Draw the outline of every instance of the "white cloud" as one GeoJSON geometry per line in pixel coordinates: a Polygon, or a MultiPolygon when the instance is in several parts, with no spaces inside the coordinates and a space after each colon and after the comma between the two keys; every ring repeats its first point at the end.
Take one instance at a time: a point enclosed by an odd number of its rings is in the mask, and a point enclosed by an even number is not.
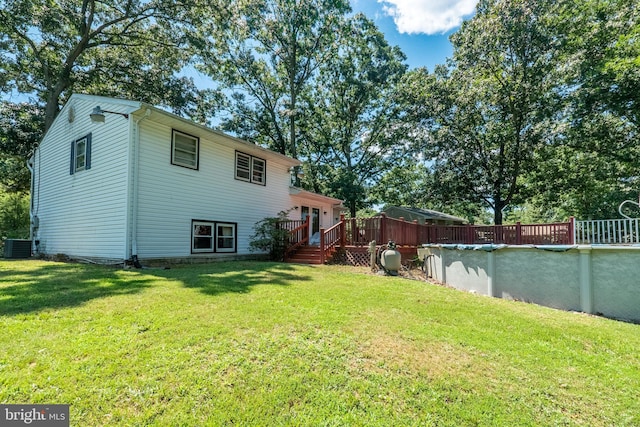
{"type": "Polygon", "coordinates": [[[470,16],[474,13],[477,0],[378,0],[378,2],[383,4],[383,10],[393,18],[399,32],[412,34],[419,33],[433,34],[442,33],[457,27],[461,25],[463,19],[470,16]]]}

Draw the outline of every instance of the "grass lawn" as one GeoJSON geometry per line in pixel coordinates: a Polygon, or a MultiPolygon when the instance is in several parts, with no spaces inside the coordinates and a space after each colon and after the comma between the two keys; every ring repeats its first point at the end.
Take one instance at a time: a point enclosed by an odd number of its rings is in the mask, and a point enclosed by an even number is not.
{"type": "Polygon", "coordinates": [[[94,266],[34,261],[0,261],[0,403],[70,403],[72,426],[116,425],[147,426],[257,425],[512,426],[545,425],[640,426],[640,326],[527,304],[483,297],[417,281],[370,275],[346,266],[305,266],[260,262],[235,262],[130,271],[94,266]]]}

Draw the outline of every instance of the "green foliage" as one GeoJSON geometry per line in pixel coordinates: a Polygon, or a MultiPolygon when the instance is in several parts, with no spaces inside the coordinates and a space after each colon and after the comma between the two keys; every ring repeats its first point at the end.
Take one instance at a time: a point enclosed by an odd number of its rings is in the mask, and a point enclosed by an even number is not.
{"type": "Polygon", "coordinates": [[[0,192],[0,251],[3,251],[5,239],[25,239],[29,238],[30,231],[29,226],[30,222],[29,213],[29,198],[28,194],[11,192],[13,193],[0,192]]]}
{"type": "Polygon", "coordinates": [[[279,212],[276,217],[267,217],[256,223],[253,228],[254,233],[250,238],[249,247],[251,251],[255,251],[268,252],[270,259],[276,261],[283,261],[288,242],[289,235],[289,231],[279,226],[279,224],[289,220],[288,215],[291,210],[279,212]]]}
{"type": "Polygon", "coordinates": [[[298,117],[301,113],[299,98],[317,75],[317,68],[329,59],[335,47],[344,15],[350,11],[349,2],[344,0],[249,0],[223,6],[224,19],[204,20],[200,31],[207,38],[202,42],[209,48],[199,52],[203,62],[201,68],[222,84],[231,94],[229,101],[231,116],[224,120],[223,128],[253,142],[267,146],[277,152],[297,158],[298,117]]]}
{"type": "Polygon", "coordinates": [[[142,1],[138,0],[123,2],[119,0],[73,2],[67,1],[36,2],[17,0],[6,0],[0,11],[0,30],[3,52],[0,63],[4,78],[0,87],[3,93],[14,91],[32,97],[34,104],[43,107],[44,132],[51,125],[64,101],[73,91],[134,98],[156,104],[171,106],[176,113],[189,113],[197,102],[196,89],[192,80],[177,76],[189,58],[189,51],[185,48],[183,35],[189,22],[187,13],[189,2],[184,3],[165,0],[142,1]]]}
{"type": "Polygon", "coordinates": [[[405,133],[397,130],[401,127],[400,112],[396,100],[395,88],[406,69],[404,54],[397,47],[389,45],[382,34],[371,21],[362,15],[356,15],[345,23],[338,38],[341,42],[328,60],[319,67],[319,84],[304,94],[305,99],[301,127],[302,152],[307,160],[305,182],[309,188],[320,188],[325,193],[345,201],[351,215],[355,215],[357,210],[371,204],[370,189],[386,170],[412,159],[402,143],[405,133]]]}

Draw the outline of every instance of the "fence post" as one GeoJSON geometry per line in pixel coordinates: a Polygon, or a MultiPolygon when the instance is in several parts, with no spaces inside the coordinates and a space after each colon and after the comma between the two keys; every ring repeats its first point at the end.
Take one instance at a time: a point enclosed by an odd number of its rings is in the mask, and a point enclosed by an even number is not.
{"type": "Polygon", "coordinates": [[[473,244],[475,239],[474,239],[472,235],[473,231],[472,227],[470,224],[466,224],[465,227],[465,243],[468,244],[473,244]]]}
{"type": "Polygon", "coordinates": [[[572,246],[576,244],[576,236],[575,217],[573,216],[570,217],[569,226],[569,238],[572,240],[569,242],[572,246]]]}
{"type": "Polygon", "coordinates": [[[380,244],[385,244],[386,240],[385,238],[386,236],[386,214],[381,212],[380,217],[380,244]]]}
{"type": "Polygon", "coordinates": [[[516,245],[521,245],[522,243],[522,227],[520,221],[516,222],[516,245]]]}

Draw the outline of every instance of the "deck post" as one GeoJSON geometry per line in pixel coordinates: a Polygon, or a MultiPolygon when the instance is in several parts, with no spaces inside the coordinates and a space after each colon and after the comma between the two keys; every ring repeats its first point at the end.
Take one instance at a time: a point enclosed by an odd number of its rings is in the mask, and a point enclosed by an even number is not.
{"type": "Polygon", "coordinates": [[[516,245],[521,245],[522,243],[522,227],[520,222],[516,222],[516,245]]]}
{"type": "Polygon", "coordinates": [[[325,230],[324,228],[320,228],[319,232],[320,236],[320,258],[321,264],[324,264],[326,259],[325,250],[325,230]]]}
{"type": "Polygon", "coordinates": [[[575,245],[576,243],[576,236],[575,217],[571,215],[569,222],[569,237],[571,240],[568,244],[575,245]]]}
{"type": "Polygon", "coordinates": [[[345,217],[344,213],[341,213],[340,216],[340,246],[342,247],[346,246],[346,232],[345,217]]]}
{"type": "Polygon", "coordinates": [[[381,212],[380,217],[380,244],[385,244],[386,240],[385,238],[386,236],[386,214],[381,212]]]}

